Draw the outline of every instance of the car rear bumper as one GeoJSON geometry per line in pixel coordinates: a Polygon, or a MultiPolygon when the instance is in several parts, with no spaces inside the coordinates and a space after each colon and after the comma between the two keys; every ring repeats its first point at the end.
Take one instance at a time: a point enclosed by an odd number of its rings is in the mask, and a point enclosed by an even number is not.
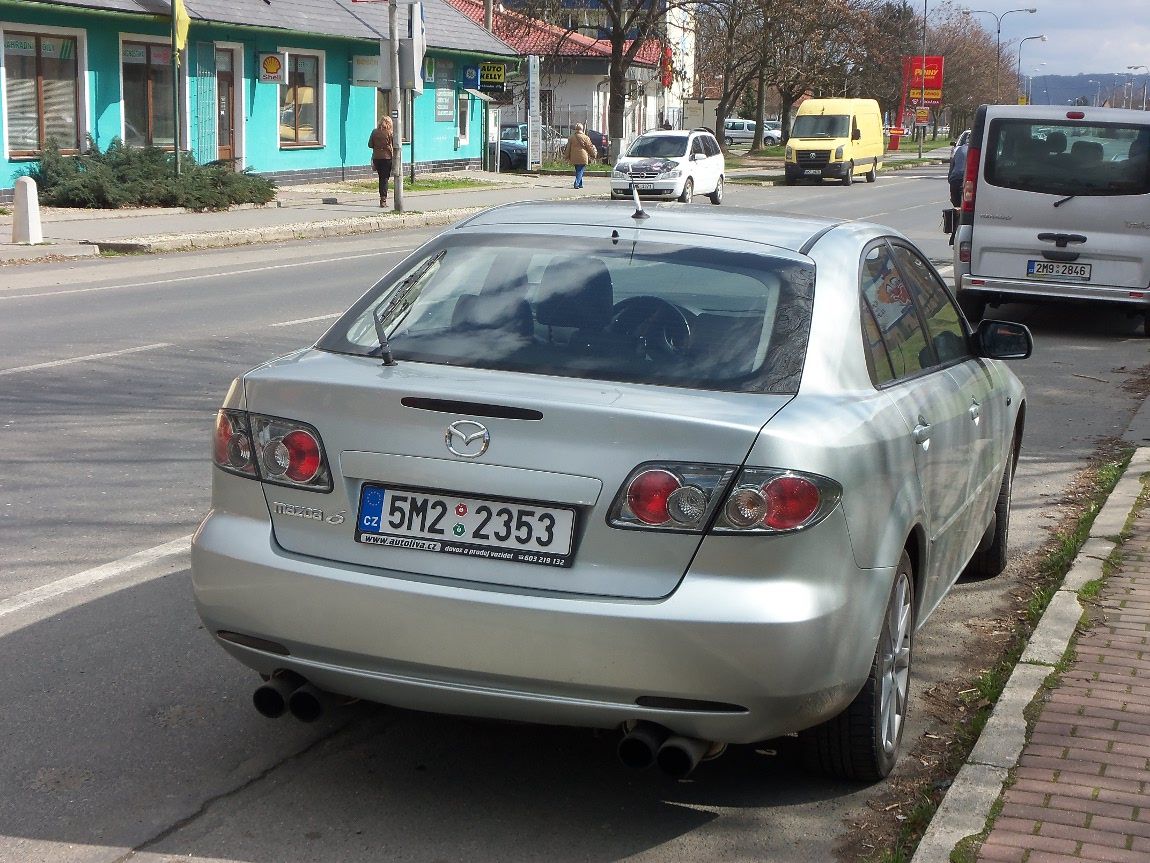
{"type": "Polygon", "coordinates": [[[1125,306],[1140,312],[1150,311],[1150,288],[1143,289],[1089,284],[994,278],[965,273],[960,275],[957,288],[960,294],[980,298],[992,303],[1057,301],[1076,302],[1099,302],[1125,306]]]}
{"type": "Polygon", "coordinates": [[[686,735],[735,743],[752,742],[807,728],[839,713],[855,695],[868,674],[894,569],[859,570],[854,566],[841,509],[821,525],[846,548],[836,549],[843,571],[750,578],[708,573],[726,572],[733,549],[746,558],[742,536],[704,546],[679,588],[661,600],[631,600],[543,593],[425,579],[383,569],[349,566],[287,552],[277,546],[269,522],[214,510],[197,531],[192,548],[193,587],[199,614],[223,648],[261,674],[290,668],[327,691],[411,709],[547,723],[609,728],[628,720],[647,719],[686,735]],[[282,644],[288,655],[229,641],[222,631],[282,644]]]}

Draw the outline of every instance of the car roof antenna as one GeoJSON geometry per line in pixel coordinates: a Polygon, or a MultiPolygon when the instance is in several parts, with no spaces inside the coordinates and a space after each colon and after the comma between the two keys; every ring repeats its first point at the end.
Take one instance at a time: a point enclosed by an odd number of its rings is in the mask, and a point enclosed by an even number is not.
{"type": "Polygon", "coordinates": [[[632,181],[631,186],[631,190],[636,209],[632,215],[632,219],[643,220],[650,218],[650,216],[643,209],[636,185],[632,181]]]}

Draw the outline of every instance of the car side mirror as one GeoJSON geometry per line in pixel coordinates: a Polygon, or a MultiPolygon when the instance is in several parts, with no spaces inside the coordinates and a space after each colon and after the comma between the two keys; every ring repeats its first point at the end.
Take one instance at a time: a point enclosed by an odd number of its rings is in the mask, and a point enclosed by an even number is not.
{"type": "Polygon", "coordinates": [[[1003,360],[1026,359],[1031,356],[1033,348],[1033,337],[1026,326],[1015,322],[992,320],[982,320],[975,331],[975,339],[979,355],[986,358],[1003,360]]]}
{"type": "Polygon", "coordinates": [[[852,141],[856,141],[861,140],[861,130],[855,128],[852,133],[852,141]]]}

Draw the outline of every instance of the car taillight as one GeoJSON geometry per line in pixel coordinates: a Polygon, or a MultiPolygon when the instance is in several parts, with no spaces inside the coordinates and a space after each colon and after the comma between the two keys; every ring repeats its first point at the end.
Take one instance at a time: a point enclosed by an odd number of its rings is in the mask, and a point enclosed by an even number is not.
{"type": "Polygon", "coordinates": [[[315,491],[328,492],[332,491],[332,480],[318,432],[311,426],[298,421],[235,410],[224,409],[218,413],[214,443],[214,463],[225,471],[270,483],[315,491]]]}
{"type": "Polygon", "coordinates": [[[614,527],[700,532],[713,522],[713,531],[724,533],[777,533],[803,529],[818,523],[829,514],[841,499],[842,488],[832,480],[817,475],[778,469],[751,468],[742,470],[735,481],[736,467],[725,465],[674,463],[646,463],[633,470],[621,487],[608,515],[608,524],[614,527]]]}
{"type": "Polygon", "coordinates": [[[696,532],[703,530],[710,521],[719,502],[723,491],[729,484],[736,471],[735,466],[671,462],[641,464],[631,472],[622,485],[608,513],[608,524],[615,527],[696,532]]]}
{"type": "Polygon", "coordinates": [[[810,527],[820,522],[837,506],[842,494],[841,486],[826,477],[793,471],[751,468],[743,470],[729,495],[714,527],[715,532],[744,532],[769,533],[793,531],[810,527]]]}
{"type": "Polygon", "coordinates": [[[224,470],[241,475],[255,477],[254,448],[248,426],[246,412],[222,409],[217,414],[214,437],[213,455],[215,464],[224,470]]]}
{"type": "Polygon", "coordinates": [[[962,214],[974,214],[977,183],[981,150],[969,146],[967,153],[962,194],[962,214]]]}

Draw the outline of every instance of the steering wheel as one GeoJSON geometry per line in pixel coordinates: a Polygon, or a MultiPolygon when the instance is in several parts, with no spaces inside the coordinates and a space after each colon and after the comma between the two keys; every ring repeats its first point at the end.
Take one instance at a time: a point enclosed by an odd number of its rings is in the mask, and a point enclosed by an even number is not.
{"type": "Polygon", "coordinates": [[[636,296],[619,301],[613,306],[611,319],[606,328],[606,332],[636,339],[636,353],[651,359],[661,356],[682,357],[691,346],[692,336],[689,320],[683,310],[673,304],[656,296],[636,296]]]}

